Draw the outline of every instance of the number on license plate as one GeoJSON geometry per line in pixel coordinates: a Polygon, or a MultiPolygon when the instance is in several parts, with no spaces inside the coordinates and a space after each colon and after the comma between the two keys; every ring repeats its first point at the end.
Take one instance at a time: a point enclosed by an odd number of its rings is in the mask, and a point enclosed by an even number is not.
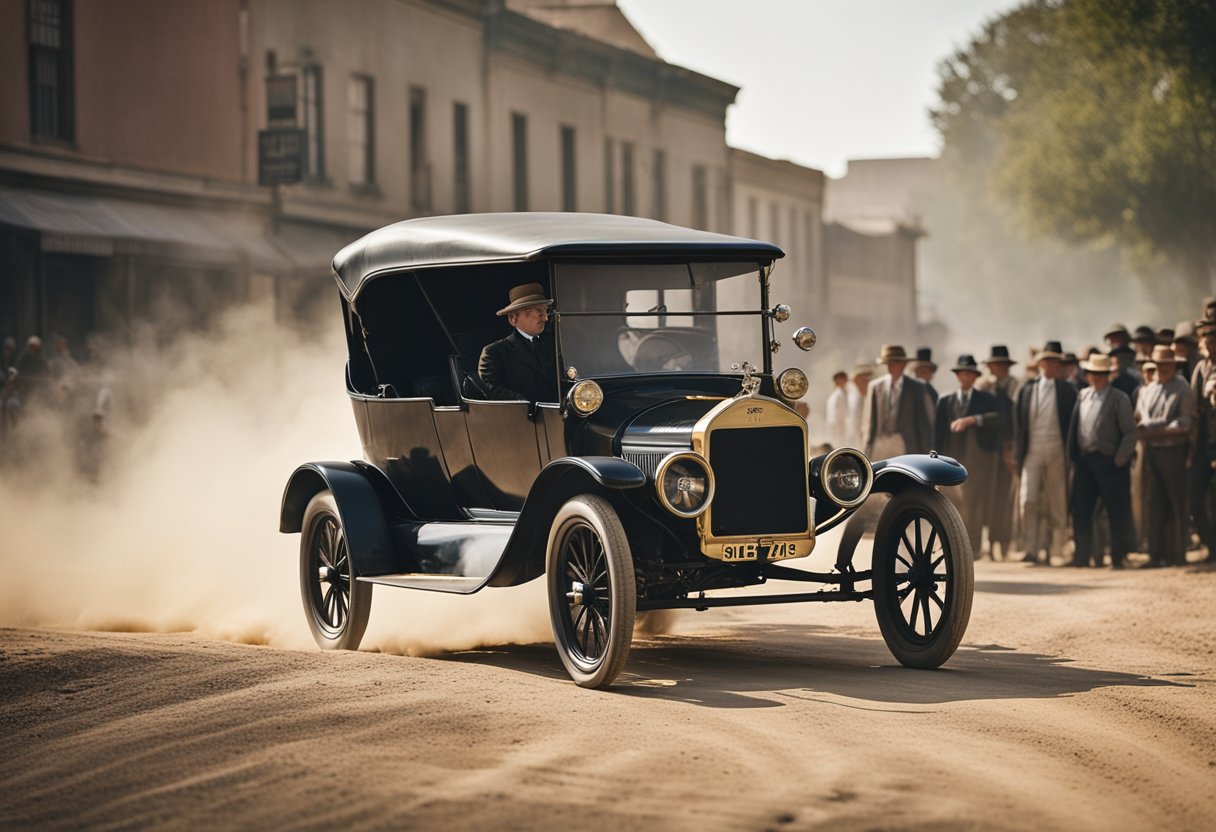
{"type": "Polygon", "coordinates": [[[725,544],[723,548],[723,561],[757,560],[762,555],[769,560],[798,557],[796,542],[790,541],[778,541],[770,544],[751,543],[725,544]]]}

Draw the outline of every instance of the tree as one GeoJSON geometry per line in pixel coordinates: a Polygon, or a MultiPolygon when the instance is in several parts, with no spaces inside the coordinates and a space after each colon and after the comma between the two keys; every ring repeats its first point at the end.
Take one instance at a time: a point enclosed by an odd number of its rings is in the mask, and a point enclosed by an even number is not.
{"type": "Polygon", "coordinates": [[[1208,0],[1034,0],[989,23],[970,45],[940,66],[939,105],[931,115],[943,138],[943,158],[979,201],[990,191],[1008,200],[1027,227],[1070,241],[1120,245],[1142,265],[1164,258],[1186,276],[1191,292],[1210,291],[1216,278],[1216,4],[1208,0]]]}

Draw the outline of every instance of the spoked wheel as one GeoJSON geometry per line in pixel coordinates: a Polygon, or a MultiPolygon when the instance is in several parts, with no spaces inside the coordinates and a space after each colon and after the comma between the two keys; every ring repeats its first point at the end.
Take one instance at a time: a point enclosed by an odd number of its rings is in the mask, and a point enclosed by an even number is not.
{"type": "Polygon", "coordinates": [[[356,650],[367,627],[370,610],[372,585],[354,580],[357,576],[332,492],[325,490],[313,497],[306,508],[302,525],[300,572],[302,598],[309,627],[318,645],[324,649],[356,650]]]}
{"type": "Polygon", "coordinates": [[[551,624],[558,653],[569,674],[579,686],[594,688],[608,687],[624,667],[630,649],[636,610],[636,584],[631,552],[622,526],[613,508],[605,499],[592,495],[582,495],[568,501],[558,512],[550,531],[547,550],[547,582],[551,624]]]}
{"type": "Polygon", "coordinates": [[[875,611],[884,639],[895,658],[907,667],[938,668],[956,651],[968,624],[974,587],[973,558],[968,536],[958,511],[946,497],[932,488],[910,488],[895,496],[883,511],[876,530],[872,568],[875,611]]]}

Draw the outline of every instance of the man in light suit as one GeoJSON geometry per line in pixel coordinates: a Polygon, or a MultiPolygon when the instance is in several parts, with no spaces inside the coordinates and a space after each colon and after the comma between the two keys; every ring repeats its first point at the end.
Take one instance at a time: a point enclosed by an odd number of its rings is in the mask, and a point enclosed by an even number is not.
{"type": "Polygon", "coordinates": [[[973,388],[981,373],[973,355],[961,355],[953,369],[960,385],[960,390],[943,397],[937,402],[934,449],[963,463],[969,473],[966,482],[955,488],[944,489],[944,493],[956,504],[967,528],[975,558],[980,556],[983,526],[990,525],[990,509],[998,468],[1001,464],[1001,406],[995,395],[973,388]]]}
{"type": "Polygon", "coordinates": [[[1046,565],[1051,565],[1052,558],[1062,556],[1067,527],[1067,470],[1065,448],[1069,423],[1076,403],[1077,388],[1061,378],[1064,353],[1059,341],[1049,341],[1038,357],[1040,377],[1020,388],[1014,414],[1014,457],[1021,474],[1019,501],[1027,562],[1038,562],[1039,551],[1046,550],[1046,565]]]}
{"type": "Polygon", "coordinates": [[[1095,509],[1100,498],[1111,524],[1111,567],[1117,569],[1123,567],[1126,556],[1133,548],[1134,532],[1131,524],[1130,465],[1136,443],[1136,431],[1130,397],[1111,385],[1112,362],[1109,356],[1097,354],[1088,357],[1083,365],[1089,385],[1079,393],[1077,405],[1070,421],[1067,444],[1069,455],[1075,466],[1072,496],[1072,510],[1075,548],[1071,566],[1087,566],[1092,552],[1095,558],[1094,566],[1102,566],[1102,555],[1092,546],[1095,509]]]}
{"type": "Polygon", "coordinates": [[[1176,375],[1177,360],[1169,346],[1155,346],[1151,359],[1157,367],[1158,379],[1146,385],[1138,395],[1134,414],[1145,453],[1143,481],[1145,527],[1151,566],[1185,565],[1188,532],[1187,485],[1187,468],[1190,455],[1196,407],[1192,387],[1176,375]]]}
{"type": "Polygon", "coordinates": [[[883,459],[908,453],[927,453],[932,447],[934,417],[933,403],[924,382],[906,375],[908,356],[901,345],[884,344],[877,362],[887,366],[889,374],[870,382],[862,421],[864,450],[870,459],[883,459]]]}

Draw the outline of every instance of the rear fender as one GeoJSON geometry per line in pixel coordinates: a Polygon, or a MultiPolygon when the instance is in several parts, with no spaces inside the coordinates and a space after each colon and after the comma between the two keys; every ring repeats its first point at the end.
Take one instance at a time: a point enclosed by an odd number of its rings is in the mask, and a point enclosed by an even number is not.
{"type": "Polygon", "coordinates": [[[388,574],[399,571],[398,557],[389,532],[389,519],[408,514],[408,509],[394,494],[386,481],[377,487],[376,478],[384,476],[371,466],[350,462],[316,462],[304,464],[291,475],[283,496],[280,517],[280,531],[284,533],[300,533],[304,512],[309,502],[316,494],[328,489],[334,497],[356,573],[365,576],[388,574]]]}
{"type": "Polygon", "coordinates": [[[489,586],[511,586],[524,583],[544,574],[548,534],[556,513],[566,501],[581,494],[593,493],[605,496],[620,509],[623,501],[612,499],[621,492],[645,486],[647,476],[635,465],[619,458],[590,456],[586,457],[565,457],[553,460],[541,472],[533,483],[508,544],[497,566],[487,582],[489,586]]]}

